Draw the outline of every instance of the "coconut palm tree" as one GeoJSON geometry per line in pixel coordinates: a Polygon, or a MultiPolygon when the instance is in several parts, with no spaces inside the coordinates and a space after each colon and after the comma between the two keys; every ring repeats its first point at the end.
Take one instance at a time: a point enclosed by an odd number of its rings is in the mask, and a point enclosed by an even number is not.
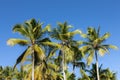
{"type": "Polygon", "coordinates": [[[117,47],[113,45],[105,44],[103,44],[104,42],[105,41],[109,38],[110,34],[111,33],[105,33],[104,35],[100,36],[100,26],[97,31],[96,29],[92,27],[88,27],[87,32],[88,33],[84,34],[82,32],[81,36],[86,39],[88,40],[86,41],[84,41],[82,42],[83,46],[79,49],[83,52],[81,53],[88,53],[87,62],[87,63],[89,66],[92,61],[94,57],[95,54],[96,64],[97,78],[97,80],[100,80],[99,77],[98,60],[98,54],[102,56],[106,53],[109,53],[108,49],[117,49],[117,47]]]}
{"type": "Polygon", "coordinates": [[[15,72],[14,74],[13,69],[14,68],[7,66],[3,69],[2,75],[3,77],[3,79],[8,80],[14,79],[15,72]]]}
{"type": "MultiPolygon", "coordinates": [[[[116,80],[116,73],[111,72],[108,68],[106,69],[102,69],[102,65],[100,65],[99,70],[100,80],[116,80]]],[[[97,76],[96,65],[97,64],[92,64],[92,68],[90,70],[86,69],[84,70],[89,73],[89,78],[92,80],[96,80],[97,78],[96,74],[97,76]]]]}
{"type": "MultiPolygon", "coordinates": [[[[82,74],[81,78],[77,79],[80,80],[97,80],[97,75],[96,77],[97,73],[96,68],[96,64],[92,64],[92,68],[90,69],[86,69],[82,70],[81,68],[81,74],[82,74]],[[87,73],[88,73],[88,74],[87,75],[87,73]]],[[[105,69],[102,69],[102,65],[101,64],[99,68],[100,80],[116,80],[116,73],[110,71],[109,68],[105,69]]]]}
{"type": "Polygon", "coordinates": [[[22,24],[16,24],[13,28],[13,32],[17,32],[19,33],[27,39],[12,38],[7,41],[7,44],[13,46],[17,44],[21,45],[22,46],[27,46],[27,48],[18,58],[14,67],[15,68],[17,64],[21,63],[22,61],[22,63],[28,58],[26,57],[30,55],[32,59],[32,80],[34,80],[34,71],[35,65],[39,65],[43,60],[45,63],[45,55],[44,51],[45,51],[42,43],[42,46],[41,44],[42,42],[46,42],[50,40],[48,38],[44,38],[43,35],[48,31],[50,31],[50,25],[47,25],[43,30],[42,27],[42,23],[38,22],[34,19],[29,20],[24,22],[26,23],[22,24]]]}
{"type": "Polygon", "coordinates": [[[58,27],[53,29],[51,36],[53,38],[57,40],[58,40],[59,43],[55,45],[59,46],[57,48],[56,46],[53,52],[57,50],[59,50],[59,54],[57,59],[55,60],[59,62],[56,62],[56,64],[60,65],[62,74],[63,74],[63,80],[66,80],[66,76],[65,72],[67,68],[66,64],[67,66],[67,62],[68,63],[72,61],[73,61],[74,52],[71,50],[72,46],[71,48],[71,44],[73,41],[73,37],[75,34],[79,34],[82,32],[80,30],[70,31],[68,30],[72,27],[66,23],[68,22],[63,22],[65,23],[58,23],[58,27]]]}
{"type": "Polygon", "coordinates": [[[110,71],[109,67],[108,69],[104,69],[100,77],[101,79],[102,80],[117,80],[116,77],[116,73],[110,71]]]}

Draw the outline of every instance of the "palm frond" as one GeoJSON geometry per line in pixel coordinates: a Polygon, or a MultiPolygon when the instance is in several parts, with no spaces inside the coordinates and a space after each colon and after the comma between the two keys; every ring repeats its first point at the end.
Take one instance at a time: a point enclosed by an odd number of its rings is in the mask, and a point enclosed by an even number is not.
{"type": "Polygon", "coordinates": [[[99,25],[97,32],[97,38],[101,37],[100,36],[100,27],[99,25]]]}
{"type": "Polygon", "coordinates": [[[50,32],[51,31],[51,27],[52,26],[48,25],[41,31],[44,33],[46,31],[50,32]]]}
{"type": "Polygon", "coordinates": [[[55,48],[51,50],[48,54],[47,59],[52,57],[54,54],[58,49],[59,48],[55,48]]]}
{"type": "Polygon", "coordinates": [[[94,57],[94,51],[92,50],[90,50],[89,53],[87,60],[87,64],[90,65],[94,57]]]}
{"type": "Polygon", "coordinates": [[[118,47],[114,45],[101,45],[107,48],[108,50],[109,48],[112,49],[118,50],[118,47]]]}
{"type": "Polygon", "coordinates": [[[12,31],[13,29],[13,32],[17,32],[26,37],[29,37],[28,29],[21,24],[17,24],[13,27],[12,31]]]}
{"type": "Polygon", "coordinates": [[[36,41],[39,45],[39,42],[41,44],[43,42],[50,42],[52,41],[48,38],[44,38],[44,39],[36,41]]]}
{"type": "Polygon", "coordinates": [[[37,56],[42,60],[44,60],[45,56],[43,49],[36,44],[32,47],[34,47],[34,51],[35,51],[37,56]]]}
{"type": "Polygon", "coordinates": [[[98,51],[101,56],[105,56],[104,55],[106,52],[107,54],[106,49],[103,49],[101,47],[98,51]]]}
{"type": "Polygon", "coordinates": [[[34,27],[33,31],[32,31],[34,35],[34,39],[38,39],[43,35],[42,30],[42,23],[37,23],[39,24],[35,27],[34,27]]]}
{"type": "Polygon", "coordinates": [[[20,39],[11,38],[11,40],[10,38],[7,42],[7,45],[13,46],[17,44],[24,46],[24,45],[28,45],[29,44],[28,40],[20,39]]]}
{"type": "Polygon", "coordinates": [[[86,74],[84,70],[80,69],[80,73],[81,73],[83,79],[86,80],[90,80],[90,79],[87,74],[86,74]]]}
{"type": "Polygon", "coordinates": [[[87,34],[83,33],[82,33],[79,35],[83,38],[87,38],[89,36],[87,34]]]}
{"type": "Polygon", "coordinates": [[[62,44],[60,44],[53,42],[43,42],[40,44],[42,44],[54,47],[59,48],[63,47],[60,45],[62,44]]]}
{"type": "Polygon", "coordinates": [[[103,41],[110,37],[110,32],[109,34],[108,32],[104,34],[101,38],[102,41],[103,39],[103,41]]]}
{"type": "Polygon", "coordinates": [[[17,59],[16,64],[15,64],[13,69],[15,69],[16,65],[20,63],[20,62],[24,62],[25,61],[27,56],[31,54],[31,47],[28,47],[17,59]]]}
{"type": "Polygon", "coordinates": [[[76,34],[81,34],[81,31],[80,30],[76,30],[72,32],[68,32],[64,34],[60,34],[64,36],[65,36],[69,38],[74,36],[76,34]]]}
{"type": "Polygon", "coordinates": [[[79,49],[81,52],[83,57],[90,49],[91,49],[89,45],[85,45],[87,46],[80,47],[79,49]]]}

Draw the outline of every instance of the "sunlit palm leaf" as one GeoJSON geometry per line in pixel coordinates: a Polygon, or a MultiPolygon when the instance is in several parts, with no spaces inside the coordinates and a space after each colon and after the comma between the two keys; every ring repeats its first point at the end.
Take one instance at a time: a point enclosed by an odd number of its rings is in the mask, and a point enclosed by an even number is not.
{"type": "Polygon", "coordinates": [[[58,71],[59,70],[59,66],[56,65],[52,63],[48,63],[49,68],[53,70],[54,71],[58,71]]]}
{"type": "Polygon", "coordinates": [[[103,40],[105,40],[110,37],[110,33],[106,33],[100,38],[103,40]]]}
{"type": "Polygon", "coordinates": [[[42,44],[55,47],[60,48],[61,48],[61,45],[54,42],[43,42],[40,44],[42,44]]]}
{"type": "Polygon", "coordinates": [[[118,50],[118,47],[114,45],[101,45],[103,46],[107,48],[107,49],[111,48],[112,49],[118,50]]]}
{"type": "Polygon", "coordinates": [[[73,61],[74,56],[74,52],[69,48],[66,46],[62,46],[62,51],[63,51],[65,55],[65,59],[67,63],[68,62],[73,61]]]}
{"type": "Polygon", "coordinates": [[[46,31],[50,32],[51,31],[51,27],[52,26],[48,25],[41,31],[44,33],[46,31]]]}
{"type": "Polygon", "coordinates": [[[34,46],[34,50],[39,58],[42,60],[44,60],[45,56],[43,49],[36,44],[34,46]]]}
{"type": "Polygon", "coordinates": [[[83,38],[87,38],[88,37],[87,34],[82,33],[79,35],[83,38]]]}
{"type": "Polygon", "coordinates": [[[102,49],[101,47],[98,51],[101,56],[104,56],[105,53],[107,53],[106,50],[102,49]]]}
{"type": "Polygon", "coordinates": [[[28,31],[28,29],[22,25],[20,24],[18,24],[13,27],[13,32],[17,32],[21,34],[26,37],[28,37],[29,36],[28,31]]]}
{"type": "Polygon", "coordinates": [[[87,75],[84,70],[80,69],[80,73],[81,73],[83,79],[86,80],[90,80],[90,79],[87,75]]]}
{"type": "Polygon", "coordinates": [[[20,39],[19,39],[12,38],[8,40],[7,43],[8,45],[13,46],[17,44],[21,45],[25,46],[23,45],[28,45],[29,44],[28,40],[20,39]]]}
{"type": "Polygon", "coordinates": [[[87,60],[87,64],[90,65],[94,57],[94,50],[90,50],[89,53],[87,60]]]}
{"type": "Polygon", "coordinates": [[[76,34],[81,34],[81,31],[79,30],[74,30],[76,31],[66,33],[64,34],[60,34],[64,36],[65,36],[69,38],[74,36],[76,34]]]}
{"type": "Polygon", "coordinates": [[[84,46],[78,49],[81,51],[83,57],[88,51],[89,51],[90,47],[91,46],[88,45],[84,46]]]}

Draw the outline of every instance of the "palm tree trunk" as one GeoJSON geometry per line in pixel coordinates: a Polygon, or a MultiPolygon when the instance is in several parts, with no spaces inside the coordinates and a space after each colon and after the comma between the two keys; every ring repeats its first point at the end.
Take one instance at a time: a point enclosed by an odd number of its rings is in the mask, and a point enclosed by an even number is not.
{"type": "Polygon", "coordinates": [[[32,80],[34,80],[34,50],[32,50],[32,80]]]}
{"type": "Polygon", "coordinates": [[[97,75],[97,80],[100,80],[99,73],[98,64],[98,60],[97,51],[95,51],[95,55],[96,61],[96,68],[97,74],[96,77],[97,75]]]}
{"type": "Polygon", "coordinates": [[[66,76],[64,66],[65,68],[65,55],[63,49],[62,52],[62,68],[63,80],[66,80],[66,76]]]}

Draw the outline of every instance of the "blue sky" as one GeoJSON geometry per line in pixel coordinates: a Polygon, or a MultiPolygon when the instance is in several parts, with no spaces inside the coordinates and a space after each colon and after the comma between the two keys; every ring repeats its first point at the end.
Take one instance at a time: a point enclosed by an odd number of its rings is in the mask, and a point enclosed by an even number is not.
{"type": "MultiPolygon", "coordinates": [[[[4,66],[8,65],[13,66],[17,58],[24,49],[25,48],[23,48],[19,46],[11,47],[6,45],[6,41],[10,38],[16,37],[15,38],[19,37],[21,36],[16,33],[13,33],[12,30],[13,26],[18,23],[22,23],[26,20],[28,20],[32,18],[34,18],[43,22],[45,23],[43,24],[50,24],[55,27],[57,22],[62,22],[66,21],[73,26],[74,26],[74,29],[82,29],[85,33],[88,26],[92,26],[97,28],[99,24],[101,27],[101,33],[110,32],[111,34],[111,36],[106,43],[110,43],[118,46],[119,48],[120,46],[120,40],[119,36],[120,32],[119,28],[120,26],[120,1],[118,0],[0,0],[0,28],[1,26],[0,33],[0,65],[4,66]]],[[[109,67],[112,71],[117,72],[117,74],[118,80],[120,80],[120,62],[119,64],[120,58],[120,50],[114,51],[116,50],[110,50],[110,54],[107,54],[103,57],[99,57],[99,63],[104,65],[102,66],[106,68],[109,67]]],[[[76,38],[79,39],[81,38],[76,38]]]]}

